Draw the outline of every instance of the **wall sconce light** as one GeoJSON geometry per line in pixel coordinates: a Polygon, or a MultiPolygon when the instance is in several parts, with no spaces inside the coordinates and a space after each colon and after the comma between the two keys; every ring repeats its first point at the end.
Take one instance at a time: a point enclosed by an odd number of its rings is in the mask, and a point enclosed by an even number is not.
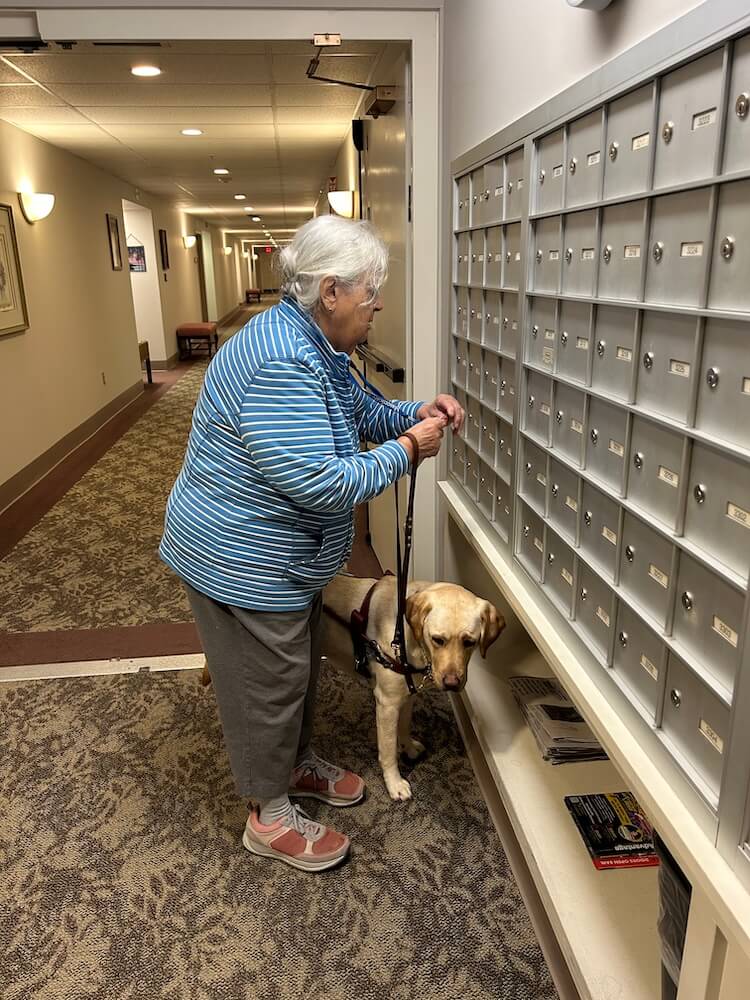
{"type": "Polygon", "coordinates": [[[182,237],[182,241],[185,248],[189,249],[193,248],[196,244],[197,239],[195,235],[186,235],[182,237]]]}
{"type": "Polygon", "coordinates": [[[38,193],[29,191],[25,191],[18,194],[21,209],[26,221],[32,224],[49,216],[53,209],[55,204],[55,195],[50,193],[38,193]]]}
{"type": "Polygon", "coordinates": [[[327,192],[328,201],[335,214],[347,218],[353,218],[354,214],[354,198],[355,192],[352,190],[340,190],[327,192]]]}
{"type": "Polygon", "coordinates": [[[247,251],[242,251],[242,256],[244,259],[248,259],[249,257],[249,252],[247,251]]]}
{"type": "Polygon", "coordinates": [[[223,253],[227,256],[231,255],[233,251],[233,247],[231,245],[229,246],[224,246],[223,249],[223,253]]]}

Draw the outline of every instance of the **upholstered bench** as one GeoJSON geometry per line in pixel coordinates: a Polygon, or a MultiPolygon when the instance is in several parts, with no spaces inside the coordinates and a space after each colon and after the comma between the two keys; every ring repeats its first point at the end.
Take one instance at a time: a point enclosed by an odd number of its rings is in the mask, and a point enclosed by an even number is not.
{"type": "Polygon", "coordinates": [[[245,290],[245,303],[249,304],[254,301],[260,303],[261,301],[261,290],[257,288],[251,288],[245,290]]]}
{"type": "Polygon", "coordinates": [[[209,358],[218,345],[217,322],[184,323],[176,329],[177,342],[180,359],[192,358],[192,351],[194,346],[206,346],[209,358]]]}

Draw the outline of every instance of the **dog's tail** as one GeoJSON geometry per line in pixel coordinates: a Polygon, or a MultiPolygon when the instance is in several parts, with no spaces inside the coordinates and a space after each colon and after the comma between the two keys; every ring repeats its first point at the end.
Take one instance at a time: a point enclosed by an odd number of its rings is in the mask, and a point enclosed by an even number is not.
{"type": "Polygon", "coordinates": [[[360,578],[344,575],[337,575],[325,588],[323,594],[323,603],[325,611],[343,624],[348,626],[352,611],[360,608],[368,591],[376,581],[374,578],[360,578]]]}

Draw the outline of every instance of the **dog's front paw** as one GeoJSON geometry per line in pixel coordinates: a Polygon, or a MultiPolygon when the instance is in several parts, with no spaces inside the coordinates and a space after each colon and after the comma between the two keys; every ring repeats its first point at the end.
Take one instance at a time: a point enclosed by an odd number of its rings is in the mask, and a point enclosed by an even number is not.
{"type": "Polygon", "coordinates": [[[411,738],[403,744],[400,749],[406,756],[409,760],[414,761],[418,759],[425,751],[425,746],[418,740],[411,738]]]}
{"type": "Polygon", "coordinates": [[[408,781],[403,778],[399,775],[394,776],[386,776],[385,781],[388,792],[391,798],[398,801],[405,801],[411,799],[412,795],[411,787],[408,781]]]}

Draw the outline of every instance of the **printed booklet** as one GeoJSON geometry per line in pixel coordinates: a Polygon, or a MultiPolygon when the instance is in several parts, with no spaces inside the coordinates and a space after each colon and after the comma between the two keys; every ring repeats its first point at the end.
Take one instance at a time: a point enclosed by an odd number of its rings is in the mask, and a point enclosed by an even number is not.
{"type": "Polygon", "coordinates": [[[565,803],[578,829],[596,868],[602,870],[632,867],[651,867],[659,864],[653,841],[653,830],[634,796],[629,792],[566,796],[565,803]]]}

